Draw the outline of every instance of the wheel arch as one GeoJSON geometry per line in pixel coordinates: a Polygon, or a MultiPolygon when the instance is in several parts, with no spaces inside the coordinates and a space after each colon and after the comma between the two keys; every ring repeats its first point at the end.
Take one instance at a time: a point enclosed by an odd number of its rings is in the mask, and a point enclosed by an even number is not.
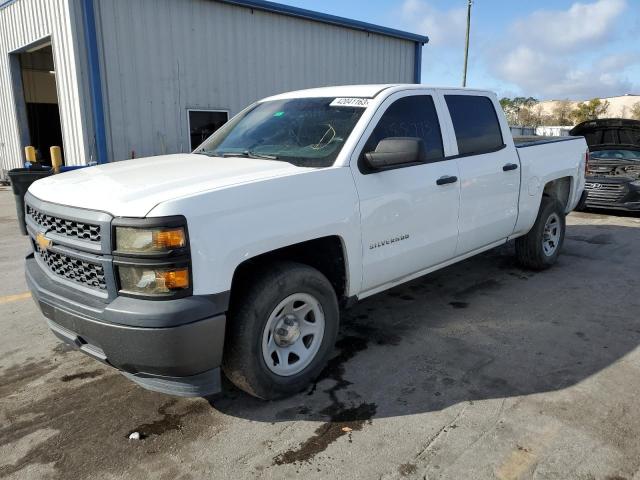
{"type": "Polygon", "coordinates": [[[566,176],[548,181],[545,185],[543,191],[543,196],[547,196],[555,198],[561,203],[566,213],[568,213],[570,201],[572,197],[574,179],[570,176],[566,176]]]}
{"type": "Polygon", "coordinates": [[[344,239],[338,235],[330,235],[281,247],[277,249],[262,253],[245,260],[236,267],[233,274],[231,284],[231,303],[250,281],[253,273],[259,270],[268,268],[270,263],[281,261],[292,261],[313,267],[325,275],[333,287],[339,302],[346,303],[348,299],[349,283],[349,268],[346,245],[344,239]]]}

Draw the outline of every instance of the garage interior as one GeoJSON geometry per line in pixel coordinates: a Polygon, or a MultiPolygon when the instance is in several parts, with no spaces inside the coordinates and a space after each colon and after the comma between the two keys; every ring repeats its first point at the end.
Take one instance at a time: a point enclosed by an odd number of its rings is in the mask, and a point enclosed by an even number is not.
{"type": "Polygon", "coordinates": [[[26,123],[21,124],[23,138],[28,138],[28,145],[32,145],[36,150],[37,161],[51,165],[50,152],[50,146],[58,146],[62,148],[64,154],[55,71],[52,47],[50,43],[46,45],[15,54],[19,68],[19,80],[22,85],[23,96],[16,99],[18,112],[22,111],[26,118],[26,123]]]}

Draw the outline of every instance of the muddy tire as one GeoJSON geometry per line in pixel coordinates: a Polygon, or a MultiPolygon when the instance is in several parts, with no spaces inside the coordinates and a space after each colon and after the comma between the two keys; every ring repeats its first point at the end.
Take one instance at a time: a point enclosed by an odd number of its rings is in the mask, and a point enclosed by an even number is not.
{"type": "Polygon", "coordinates": [[[235,298],[230,308],[223,361],[223,372],[237,387],[254,396],[268,400],[282,397],[302,391],[318,376],[326,364],[335,344],[339,326],[339,310],[335,291],[326,277],[317,270],[306,265],[292,262],[279,262],[254,274],[248,284],[235,298]]]}
{"type": "Polygon", "coordinates": [[[543,270],[555,264],[559,255],[564,240],[566,225],[564,209],[559,201],[553,197],[543,196],[539,213],[532,229],[524,236],[517,239],[515,243],[517,261],[522,267],[534,270],[543,270]]]}

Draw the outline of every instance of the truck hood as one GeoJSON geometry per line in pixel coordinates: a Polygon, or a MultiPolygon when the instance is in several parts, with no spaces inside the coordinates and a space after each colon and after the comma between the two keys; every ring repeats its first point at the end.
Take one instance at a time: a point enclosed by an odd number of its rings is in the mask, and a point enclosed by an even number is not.
{"type": "Polygon", "coordinates": [[[41,200],[58,204],[107,212],[115,216],[143,217],[156,206],[162,202],[203,192],[266,179],[304,172],[309,169],[295,166],[282,161],[242,158],[220,158],[194,154],[176,154],[123,161],[81,169],[45,178],[33,183],[29,189],[30,193],[41,200]]]}

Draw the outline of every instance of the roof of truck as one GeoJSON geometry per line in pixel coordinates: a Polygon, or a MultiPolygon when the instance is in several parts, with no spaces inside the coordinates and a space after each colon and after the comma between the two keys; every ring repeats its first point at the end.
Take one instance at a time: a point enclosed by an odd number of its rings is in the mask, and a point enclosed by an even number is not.
{"type": "MultiPolygon", "coordinates": [[[[333,86],[293,91],[280,94],[265,98],[264,101],[278,100],[282,99],[295,98],[328,97],[345,97],[374,98],[381,92],[390,88],[399,89],[441,89],[480,92],[485,92],[485,90],[457,87],[439,87],[422,84],[369,84],[367,85],[353,85],[333,86]]],[[[488,94],[493,92],[486,91],[488,94]]]]}

